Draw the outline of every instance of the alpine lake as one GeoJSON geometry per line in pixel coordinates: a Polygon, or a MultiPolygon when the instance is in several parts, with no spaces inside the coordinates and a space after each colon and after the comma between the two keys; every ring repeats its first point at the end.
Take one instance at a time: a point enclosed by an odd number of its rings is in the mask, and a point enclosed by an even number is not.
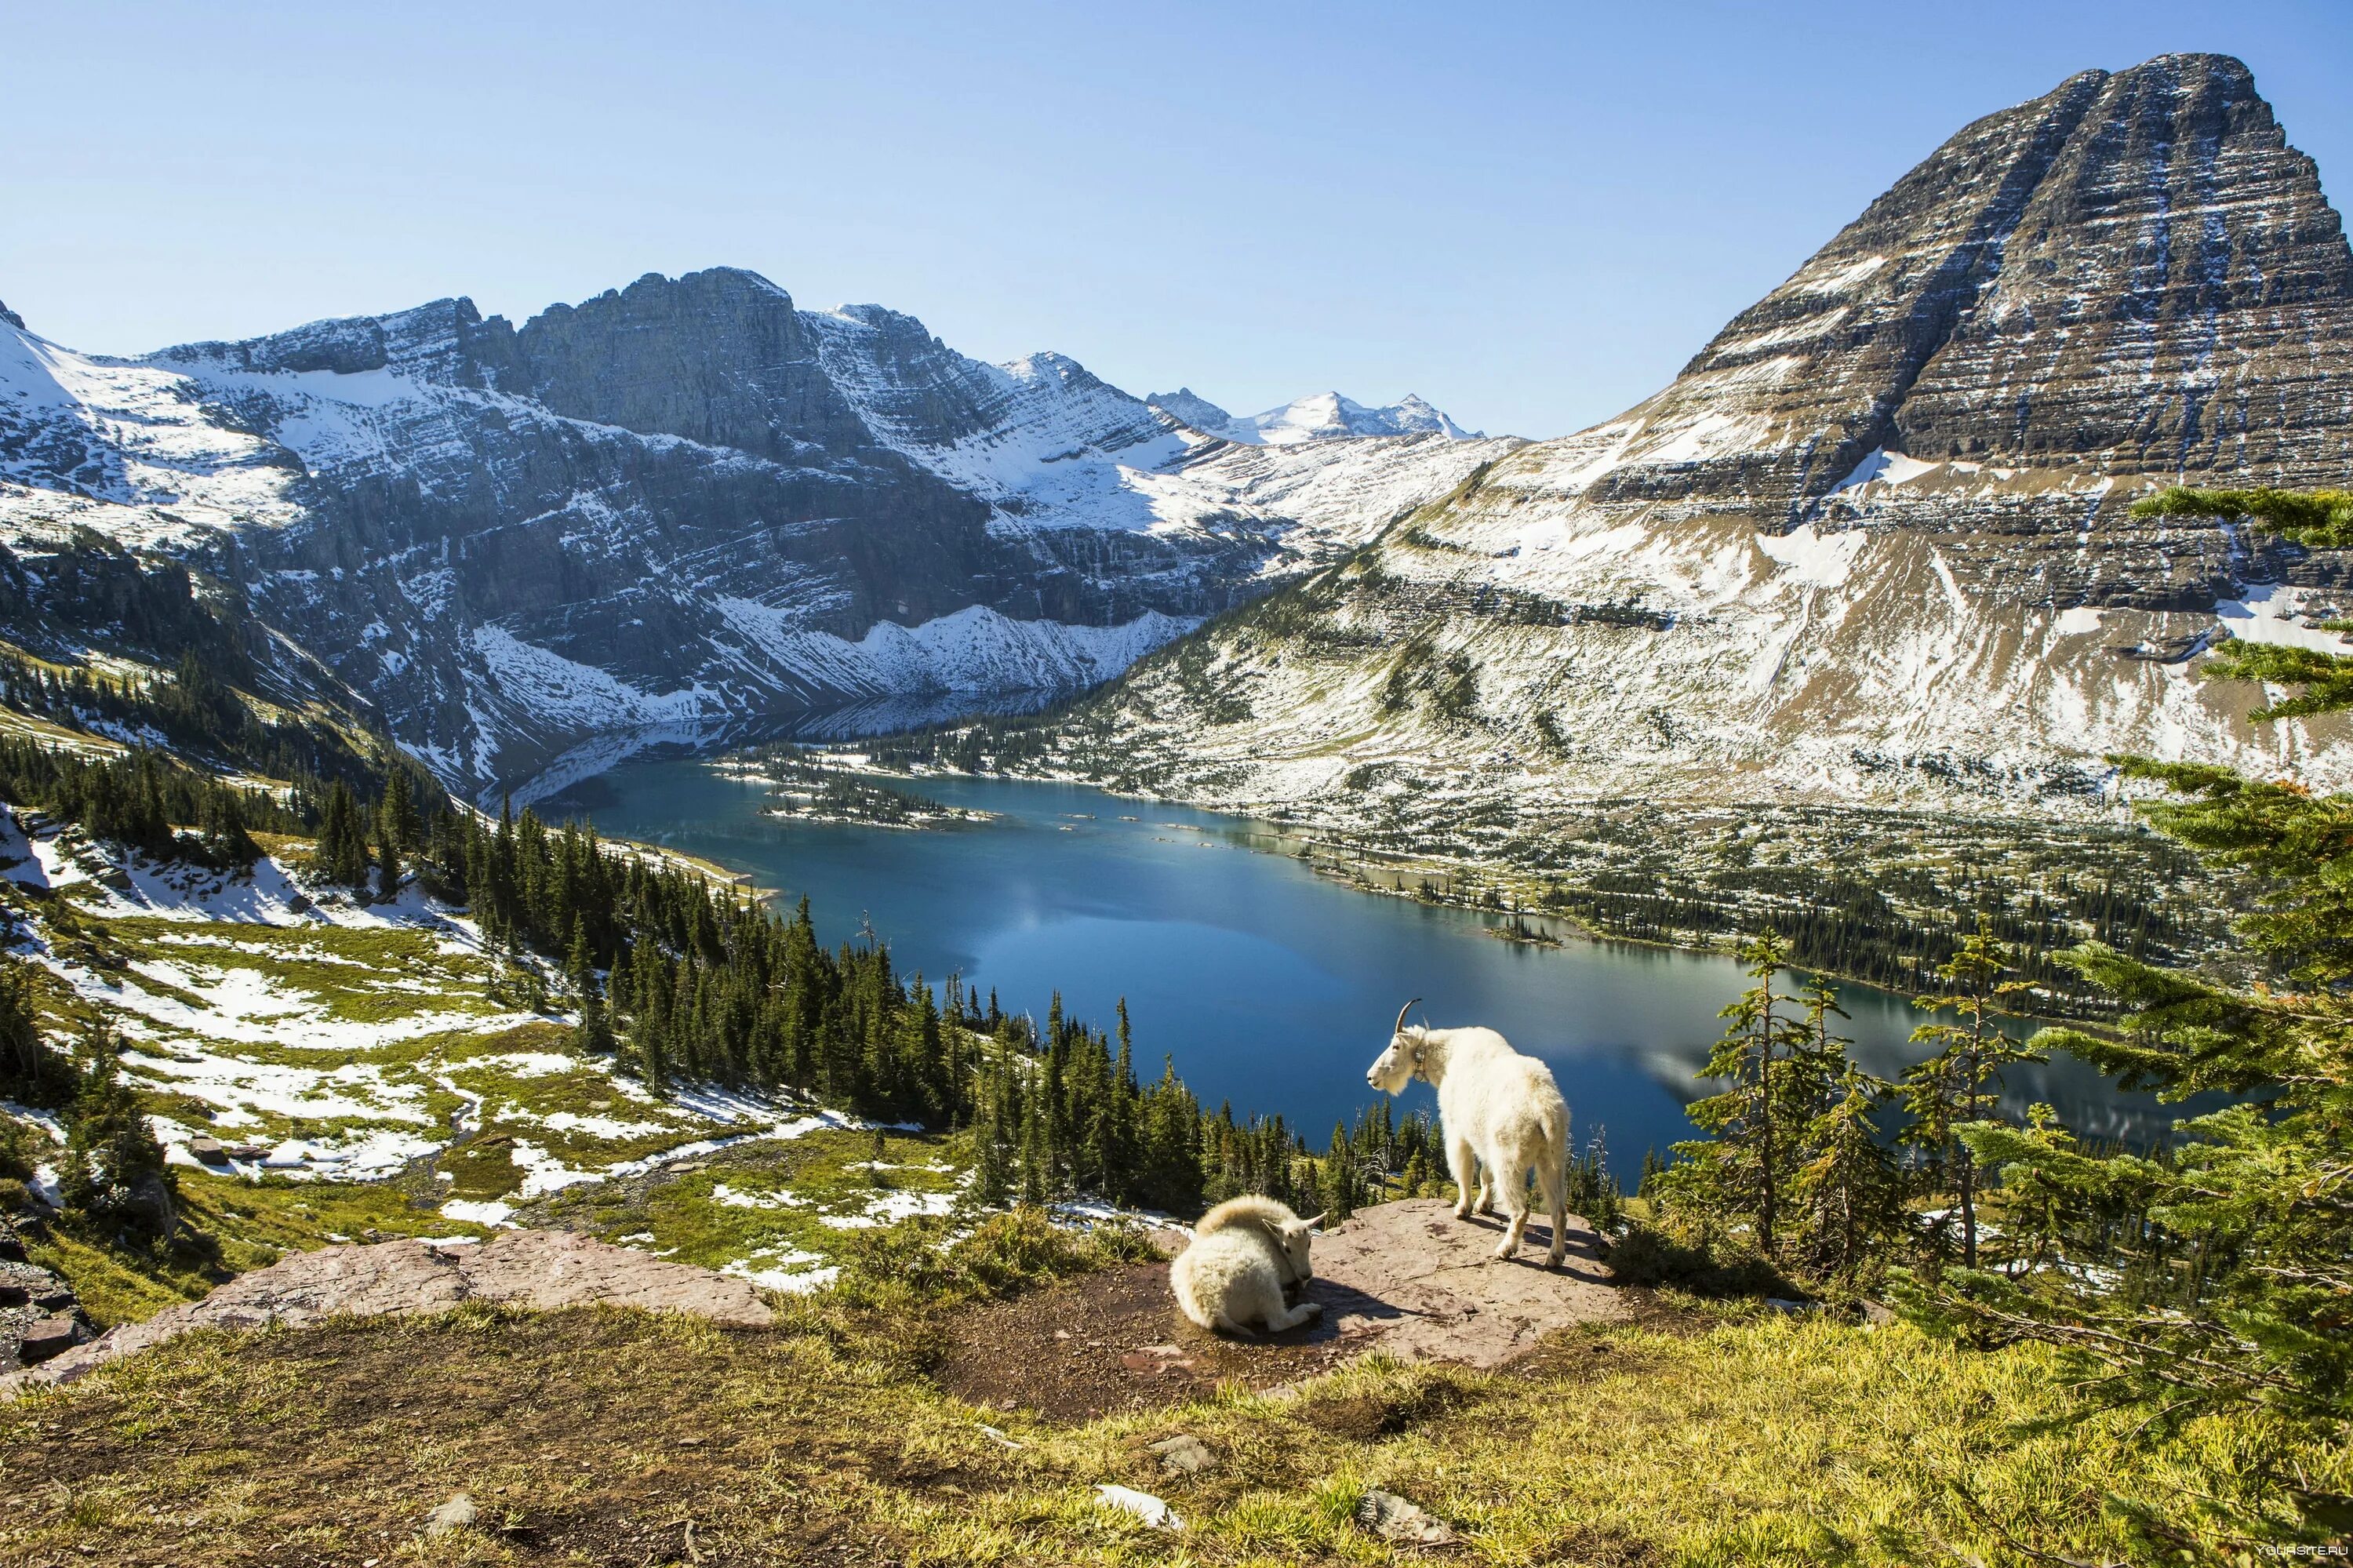
{"type": "MultiPolygon", "coordinates": [[[[1695,1136],[1683,1107],[1709,1089],[1695,1075],[1722,1028],[1717,1012],[1750,982],[1732,958],[1584,938],[1565,924],[1523,916],[1558,944],[1506,939],[1507,916],[1367,894],[1328,880],[1284,852],[1271,824],[1062,784],[952,776],[888,780],[894,787],[987,819],[920,829],[805,820],[775,812],[770,785],[699,755],[637,758],[538,802],[543,816],[588,819],[604,834],[657,844],[720,864],[788,907],[807,896],[822,940],[884,942],[900,971],[939,983],[952,973],[1008,1012],[1044,1017],[1057,991],[1070,1015],[1108,1030],[1123,998],[1129,1008],[1139,1076],[1156,1076],[1165,1055],[1207,1107],[1229,1100],[1237,1116],[1279,1113],[1320,1150],[1336,1120],[1353,1120],[1379,1098],[1364,1079],[1404,1001],[1435,1025],[1484,1023],[1551,1065],[1571,1107],[1577,1148],[1603,1135],[1611,1168],[1630,1185],[1645,1153],[1695,1136]]],[[[2061,1055],[2007,1070],[2002,1100],[2012,1115],[2045,1101],[2080,1135],[2146,1144],[2186,1111],[2118,1088],[2084,1063],[2061,1055]]],[[[1854,982],[1839,987],[1857,1061],[1890,1078],[1924,1053],[1908,1040],[1925,1015],[1903,997],[1854,982]]],[[[1435,1109],[1431,1090],[1417,1082],[1395,1110],[1435,1109]]]]}

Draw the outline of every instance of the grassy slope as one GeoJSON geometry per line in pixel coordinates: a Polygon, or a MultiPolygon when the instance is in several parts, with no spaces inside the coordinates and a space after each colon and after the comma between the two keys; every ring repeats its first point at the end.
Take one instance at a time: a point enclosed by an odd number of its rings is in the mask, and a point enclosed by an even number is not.
{"type": "MultiPolygon", "coordinates": [[[[188,1230],[173,1247],[142,1245],[67,1215],[36,1237],[36,1258],[70,1279],[100,1325],[134,1320],[295,1249],[404,1234],[481,1235],[489,1212],[441,1213],[444,1203],[523,1205],[522,1186],[535,1171],[596,1174],[697,1143],[801,1120],[801,1107],[688,1096],[660,1101],[603,1061],[579,1059],[564,1020],[523,1014],[490,983],[507,966],[459,927],[406,908],[389,925],[381,911],[331,905],[333,922],[288,926],[124,914],[91,879],[44,895],[0,882],[0,898],[43,939],[65,975],[33,966],[43,1032],[69,1039],[93,1016],[108,1016],[136,1047],[126,1071],[145,1111],[177,1132],[267,1147],[290,1139],[343,1147],[375,1135],[401,1135],[425,1158],[382,1181],[243,1179],[175,1166],[188,1230]]],[[[862,1168],[873,1149],[870,1134],[824,1128],[729,1149],[700,1168],[565,1188],[533,1222],[565,1224],[695,1262],[771,1277],[824,1267],[854,1236],[860,1219],[899,1212],[921,1194],[942,1202],[958,1176],[944,1140],[892,1137],[881,1182],[862,1168]],[[713,1198],[723,1182],[738,1202],[713,1198]]],[[[111,858],[75,838],[72,853],[93,879],[109,874],[111,858]]],[[[300,865],[302,848],[279,843],[280,859],[300,865]]]]}
{"type": "MultiPolygon", "coordinates": [[[[468,1309],[439,1319],[343,1325],[249,1337],[203,1334],[0,1413],[0,1489],[17,1500],[0,1521],[0,1559],[32,1562],[81,1554],[110,1563],[524,1563],[690,1561],[687,1522],[702,1562],[1111,1563],[1378,1563],[1414,1560],[1349,1522],[1368,1486],[1402,1493],[1458,1526],[1472,1560],[1499,1563],[1770,1563],[2158,1560],[2133,1541],[2115,1499],[2162,1499],[2166,1515],[2189,1523],[2182,1490],[2234,1489],[2273,1449],[2258,1427],[2206,1425],[2169,1442],[2132,1441],[2126,1419],[2076,1409],[2033,1351],[1981,1355],[1930,1344],[1913,1332],[1773,1318],[1708,1324],[1687,1314],[1564,1339],[1530,1368],[1492,1376],[1370,1363],[1314,1383],[1288,1401],[1244,1396],[1058,1429],[957,1405],[913,1375],[924,1353],[921,1317],[880,1340],[808,1308],[786,1329],[751,1333],[608,1310],[536,1315],[468,1309]],[[1091,1500],[1105,1480],[1164,1496],[1190,1523],[1182,1536],[1153,1532],[1091,1500]],[[1195,1478],[1166,1478],[1144,1444],[1182,1430],[1203,1437],[1219,1463],[1195,1478]],[[414,1538],[426,1510],[461,1489],[481,1505],[485,1528],[432,1543],[414,1538]],[[982,1418],[1011,1428],[1018,1450],[982,1432],[982,1418]]],[[[2352,1479],[2340,1455],[2300,1457],[2338,1487],[2352,1479]]]]}

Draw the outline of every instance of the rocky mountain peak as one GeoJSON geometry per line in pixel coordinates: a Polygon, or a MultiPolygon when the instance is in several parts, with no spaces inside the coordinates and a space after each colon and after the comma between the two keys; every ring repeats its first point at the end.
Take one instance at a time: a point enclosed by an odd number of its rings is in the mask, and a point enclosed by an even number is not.
{"type": "Polygon", "coordinates": [[[1227,410],[1195,394],[1187,387],[1180,387],[1176,392],[1149,394],[1145,399],[1146,404],[1188,428],[1205,432],[1216,432],[1231,422],[1232,417],[1227,410]]]}
{"type": "Polygon", "coordinates": [[[0,321],[20,331],[27,330],[21,316],[5,306],[5,302],[0,302],[0,321]]]}
{"type": "Polygon", "coordinates": [[[665,434],[785,461],[804,461],[819,451],[845,452],[871,445],[871,437],[819,366],[816,342],[787,292],[756,273],[734,268],[715,268],[671,279],[653,273],[573,306],[551,305],[515,334],[522,391],[561,414],[649,434],[665,434]]]}
{"type": "Polygon", "coordinates": [[[1368,407],[1335,391],[1313,394],[1256,415],[1238,418],[1183,387],[1174,394],[1154,394],[1145,401],[1183,426],[1240,443],[1283,445],[1305,441],[1438,433],[1458,440],[1483,440],[1483,432],[1465,430],[1423,398],[1411,395],[1388,407],[1368,407]]]}
{"type": "Polygon", "coordinates": [[[2043,471],[2094,465],[2103,474],[2236,472],[2279,483],[2313,482],[2342,474],[2348,457],[2344,400],[2353,370],[2353,258],[2310,159],[2291,147],[2242,63],[2222,55],[2168,55],[2121,72],[2080,72],[2043,96],[1968,125],[1901,179],[1778,288],[1733,319],[1664,391],[1604,429],[1611,439],[1575,466],[1595,499],[1695,500],[1746,511],[1768,527],[1792,526],[1874,450],[2043,471]],[[2257,409],[2256,398],[2286,398],[2284,409],[2257,409]]]}
{"type": "MultiPolygon", "coordinates": [[[[2337,652],[2353,557],[2296,548],[2213,522],[2132,516],[2132,503],[2165,483],[2337,485],[2353,468],[2353,253],[2310,159],[2292,147],[2242,63],[2219,55],[2169,55],[2122,71],[2087,71],[1959,130],[1704,346],[1669,387],[1608,422],[1500,457],[1442,502],[1398,518],[1363,557],[1197,635],[1206,642],[1134,671],[1072,731],[1161,792],[1361,826],[1381,843],[1448,834],[1485,810],[1531,845],[1594,798],[1927,804],[2044,817],[2112,812],[2110,753],[2147,752],[2345,789],[2353,767],[2342,721],[2254,721],[2243,689],[2194,678],[2200,652],[2232,637],[2337,652]]],[[[1314,427],[1348,412],[1335,394],[1242,423],[1314,427]]]]}
{"type": "Polygon", "coordinates": [[[502,317],[483,318],[471,299],[453,296],[388,314],[322,320],[260,338],[238,341],[206,341],[170,346],[145,357],[149,363],[201,366],[259,373],[322,371],[347,375],[387,369],[417,380],[440,385],[481,386],[484,368],[501,366],[511,358],[512,327],[502,317]]]}

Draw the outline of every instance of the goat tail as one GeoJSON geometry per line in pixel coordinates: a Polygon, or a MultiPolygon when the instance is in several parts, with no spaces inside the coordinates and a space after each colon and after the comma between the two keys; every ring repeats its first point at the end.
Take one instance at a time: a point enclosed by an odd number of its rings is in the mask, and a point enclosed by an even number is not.
{"type": "Polygon", "coordinates": [[[1545,1107],[1542,1119],[1547,1146],[1546,1150],[1547,1197],[1555,1239],[1556,1260],[1566,1232],[1573,1116],[1564,1098],[1557,1098],[1545,1107]]]}

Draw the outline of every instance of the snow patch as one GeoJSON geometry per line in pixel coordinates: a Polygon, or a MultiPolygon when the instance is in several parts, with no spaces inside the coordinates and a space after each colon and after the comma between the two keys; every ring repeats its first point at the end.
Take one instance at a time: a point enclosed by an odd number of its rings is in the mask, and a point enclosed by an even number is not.
{"type": "Polygon", "coordinates": [[[2242,599],[2219,601],[2215,611],[2219,625],[2236,638],[2253,642],[2303,648],[2333,654],[2353,653],[2353,648],[2341,634],[2305,624],[2301,617],[2311,590],[2281,585],[2253,585],[2246,588],[2242,599]]]}

